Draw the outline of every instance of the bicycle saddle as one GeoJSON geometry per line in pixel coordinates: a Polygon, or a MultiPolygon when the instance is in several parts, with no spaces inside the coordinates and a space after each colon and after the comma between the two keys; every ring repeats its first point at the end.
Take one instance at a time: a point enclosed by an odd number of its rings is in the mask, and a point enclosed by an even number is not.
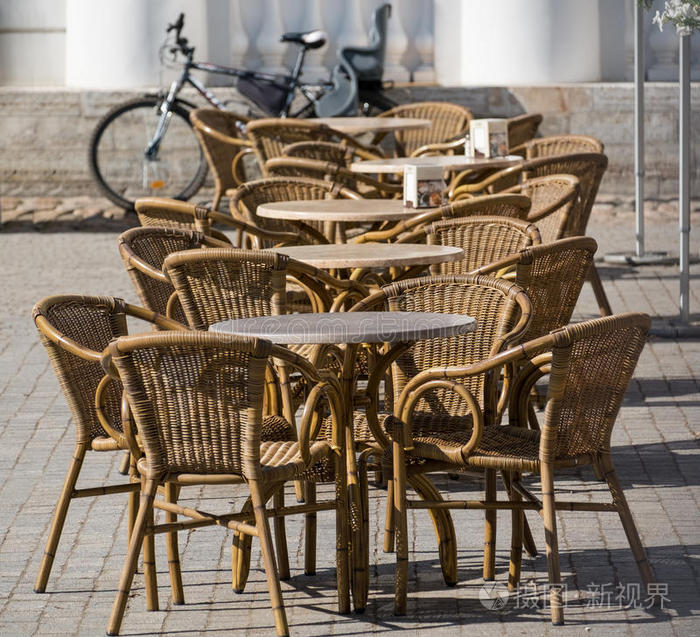
{"type": "Polygon", "coordinates": [[[292,32],[284,33],[281,37],[281,41],[286,42],[292,42],[301,45],[307,49],[316,49],[321,47],[327,42],[327,36],[325,32],[321,30],[312,30],[314,31],[302,32],[292,32]]]}

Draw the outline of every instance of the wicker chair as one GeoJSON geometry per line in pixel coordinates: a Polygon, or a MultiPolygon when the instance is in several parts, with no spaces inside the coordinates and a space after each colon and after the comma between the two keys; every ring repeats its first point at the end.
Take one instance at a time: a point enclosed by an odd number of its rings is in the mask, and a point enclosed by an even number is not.
{"type": "Polygon", "coordinates": [[[229,112],[211,108],[199,108],[190,112],[189,117],[203,150],[211,171],[214,177],[215,191],[212,208],[217,209],[224,193],[228,190],[236,187],[248,180],[243,164],[242,158],[251,152],[251,143],[244,137],[246,124],[251,121],[249,118],[229,112]]]}
{"type": "MultiPolygon", "coordinates": [[[[312,505],[292,506],[276,510],[276,516],[328,509],[336,511],[338,604],[340,612],[349,612],[347,495],[341,426],[334,426],[332,441],[315,441],[311,435],[313,416],[326,398],[337,423],[342,407],[335,378],[321,379],[316,369],[302,358],[267,341],[231,335],[197,332],[178,332],[123,337],[111,343],[101,362],[105,369],[122,380],[146,454],[138,463],[142,477],[140,504],[107,629],[107,635],[118,635],[134,575],[143,538],[166,530],[160,525],[152,525],[153,502],[159,482],[176,485],[209,484],[244,484],[249,489],[252,506],[238,513],[219,515],[172,504],[167,506],[168,512],[191,519],[177,522],[178,531],[216,524],[248,536],[259,537],[277,635],[289,634],[268,518],[273,513],[266,508],[266,501],[289,481],[299,478],[314,463],[327,458],[335,463],[336,489],[331,499],[312,505]],[[265,442],[261,435],[264,422],[262,407],[266,370],[273,357],[298,370],[312,388],[300,426],[299,441],[265,442]]],[[[270,417],[287,427],[291,424],[278,416],[270,417]]]]}
{"type": "Polygon", "coordinates": [[[508,134],[509,146],[511,150],[534,138],[543,119],[542,114],[530,114],[526,113],[515,117],[509,118],[507,123],[508,127],[508,134]]]}
{"type": "MultiPolygon", "coordinates": [[[[519,340],[530,319],[530,303],[522,289],[513,283],[484,276],[441,275],[407,280],[388,285],[354,306],[353,311],[377,310],[443,312],[467,314],[477,319],[477,333],[442,339],[432,339],[396,349],[378,359],[368,383],[366,392],[372,399],[367,401],[366,411],[357,411],[353,419],[358,448],[365,449],[360,459],[361,484],[366,483],[366,456],[389,449],[393,417],[388,414],[393,402],[390,398],[401,396],[412,377],[434,367],[468,366],[477,364],[519,340]],[[385,390],[385,413],[377,412],[379,384],[391,365],[393,391],[385,390]]],[[[461,396],[437,386],[434,393],[422,400],[419,409],[412,422],[416,431],[423,428],[446,432],[461,431],[471,419],[469,401],[462,400],[461,396]]],[[[448,585],[457,583],[455,532],[450,516],[445,511],[431,510],[437,535],[443,576],[448,585]]],[[[465,380],[469,389],[484,412],[486,422],[491,423],[496,416],[497,376],[485,375],[465,380]]],[[[419,476],[417,480],[411,479],[411,485],[425,499],[440,498],[429,480],[419,476]]],[[[493,577],[495,553],[488,537],[485,544],[484,571],[486,577],[493,577]]],[[[384,551],[392,551],[393,542],[392,509],[388,507],[384,551]]],[[[495,538],[495,515],[487,514],[487,525],[495,538]]],[[[391,502],[392,484],[390,480],[387,496],[391,502]]],[[[490,493],[495,489],[495,483],[486,485],[490,493]]]]}
{"type": "Polygon", "coordinates": [[[206,247],[228,247],[227,244],[208,237],[201,232],[154,226],[131,228],[118,237],[118,248],[126,269],[143,306],[162,315],[168,315],[183,324],[188,324],[179,302],[169,309],[168,304],[171,300],[175,291],[167,276],[163,272],[163,262],[168,255],[179,251],[206,247]]]}
{"type": "Polygon", "coordinates": [[[375,179],[366,174],[353,172],[343,164],[329,161],[284,156],[270,159],[266,163],[266,173],[271,177],[296,177],[326,180],[341,185],[358,193],[365,198],[399,198],[403,192],[403,185],[389,183],[375,179]]]}
{"type": "Polygon", "coordinates": [[[355,148],[339,142],[307,141],[295,142],[283,147],[281,156],[315,160],[327,162],[332,162],[347,167],[356,159],[355,148]]]}
{"type": "MultiPolygon", "coordinates": [[[[579,180],[579,197],[575,199],[566,218],[566,223],[556,236],[557,239],[568,237],[585,235],[587,225],[598,190],[608,164],[608,158],[602,153],[575,153],[527,160],[519,166],[508,168],[488,178],[479,184],[470,185],[464,184],[452,190],[454,196],[460,191],[481,192],[490,187],[500,191],[500,186],[504,184],[504,190],[512,190],[512,175],[519,175],[525,180],[554,175],[573,175],[579,180]]],[[[594,263],[589,272],[589,277],[601,314],[605,316],[613,314],[597,269],[594,263]]]]}
{"type": "Polygon", "coordinates": [[[424,242],[427,228],[430,223],[441,219],[456,218],[472,216],[498,216],[522,219],[526,217],[530,208],[530,200],[527,196],[510,194],[502,195],[488,195],[457,201],[444,205],[437,209],[422,213],[418,213],[415,217],[399,222],[387,229],[368,232],[353,239],[356,243],[376,242],[424,242]]]}
{"type": "Polygon", "coordinates": [[[295,142],[305,142],[312,141],[341,143],[352,149],[357,156],[363,159],[377,159],[384,156],[379,148],[371,146],[365,146],[352,137],[325,125],[313,122],[313,120],[285,119],[258,119],[247,125],[246,131],[263,173],[263,178],[268,176],[265,172],[265,163],[271,158],[281,156],[285,147],[295,142]]]}
{"type": "Polygon", "coordinates": [[[135,206],[141,225],[145,227],[154,226],[201,232],[206,236],[223,242],[229,245],[239,246],[247,240],[268,242],[270,245],[279,246],[293,245],[302,242],[308,237],[302,232],[274,232],[218,212],[203,206],[166,198],[143,198],[136,201],[135,206]],[[219,229],[225,229],[234,233],[234,242],[219,229]]]}
{"type": "Polygon", "coordinates": [[[406,481],[434,470],[479,470],[484,472],[487,484],[495,481],[496,470],[509,476],[508,501],[497,500],[495,490],[488,491],[483,501],[463,501],[450,504],[456,508],[485,510],[495,515],[497,509],[509,509],[514,513],[509,588],[515,588],[519,583],[524,509],[537,510],[543,516],[548,561],[551,619],[554,624],[564,623],[555,510],[592,511],[616,511],[619,515],[643,580],[647,584],[653,580],[653,575],[611,460],[611,432],[625,392],[644,344],[650,323],[649,317],[642,314],[627,314],[598,319],[562,328],[471,366],[436,367],[416,375],[404,387],[396,409],[399,418],[392,420],[393,493],[397,544],[395,614],[405,614],[408,573],[407,510],[416,507],[445,506],[442,500],[414,502],[406,498],[406,481]],[[436,429],[422,429],[416,419],[416,410],[437,387],[457,393],[471,404],[470,423],[457,435],[447,435],[436,429]],[[490,426],[487,422],[488,413],[478,403],[480,395],[470,389],[464,380],[496,374],[507,364],[518,365],[523,371],[514,384],[509,411],[512,426],[490,426]],[[557,470],[595,463],[601,468],[612,496],[612,503],[564,502],[555,498],[554,474],[557,470]],[[532,431],[519,426],[526,422],[530,388],[542,375],[550,375],[547,407],[542,431],[532,431]],[[523,471],[538,474],[541,481],[541,500],[525,489],[517,476],[523,471]]]}
{"type": "Polygon", "coordinates": [[[511,145],[511,152],[522,155],[527,159],[532,159],[536,158],[587,152],[600,153],[604,153],[604,146],[602,142],[594,137],[582,135],[560,135],[529,140],[518,146],[511,145]]]}
{"type": "MultiPolygon", "coordinates": [[[[445,153],[456,148],[463,148],[465,136],[469,129],[469,123],[472,118],[471,112],[466,108],[457,104],[445,102],[416,102],[397,106],[382,113],[377,117],[403,117],[427,119],[431,120],[431,127],[424,129],[418,129],[392,132],[397,146],[397,155],[410,156],[417,156],[429,153],[445,153]]],[[[372,143],[376,145],[380,143],[387,133],[380,133],[375,136],[372,143]]]]}
{"type": "MultiPolygon", "coordinates": [[[[242,220],[269,231],[276,232],[296,233],[302,238],[301,243],[331,243],[335,236],[327,236],[334,232],[334,228],[327,228],[322,221],[306,223],[264,218],[255,213],[260,204],[273,202],[338,198],[361,199],[361,195],[341,185],[327,181],[296,177],[275,177],[248,182],[231,193],[231,213],[233,217],[242,220]],[[324,236],[324,230],[329,234],[324,236]]],[[[272,247],[271,242],[256,239],[253,247],[272,247]]]]}
{"type": "MultiPolygon", "coordinates": [[[[99,363],[101,352],[113,338],[127,334],[127,317],[137,318],[161,329],[183,329],[182,325],[150,311],[128,304],[121,298],[71,295],[46,297],[33,308],[33,317],[42,343],[46,349],[53,368],[70,409],[76,429],[76,442],[70,466],[53,517],[45,551],[34,587],[35,592],[45,592],[48,580],[70,503],[75,498],[124,493],[129,493],[129,529],[131,530],[136,512],[138,483],[133,481],[116,485],[75,488],[88,451],[129,451],[134,459],[140,457],[141,453],[133,432],[123,423],[121,405],[122,391],[120,382],[108,382],[99,363]],[[103,408],[98,412],[95,406],[97,393],[103,408]]],[[[177,546],[171,537],[168,542],[168,555],[175,602],[179,601],[181,593],[177,546]]],[[[148,574],[147,589],[150,600],[155,579],[153,543],[149,541],[145,548],[145,563],[148,574]]],[[[136,479],[135,465],[132,459],[131,476],[136,479]]]]}
{"type": "Polygon", "coordinates": [[[460,261],[432,265],[430,269],[432,274],[466,274],[486,265],[502,259],[532,245],[537,245],[541,242],[539,232],[536,226],[525,221],[507,217],[467,216],[462,218],[448,219],[436,222],[426,228],[426,239],[428,244],[462,247],[464,251],[464,257],[460,261]]]}

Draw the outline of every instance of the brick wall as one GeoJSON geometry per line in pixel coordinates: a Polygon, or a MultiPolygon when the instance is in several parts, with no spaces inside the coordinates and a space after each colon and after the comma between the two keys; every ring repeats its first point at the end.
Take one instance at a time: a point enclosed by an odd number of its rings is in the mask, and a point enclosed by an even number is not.
{"type": "MultiPolygon", "coordinates": [[[[104,92],[0,87],[0,194],[7,196],[88,194],[96,192],[88,171],[87,146],[91,132],[101,115],[114,105],[140,93],[136,92],[104,92]]],[[[604,142],[611,163],[601,188],[603,192],[614,194],[632,194],[634,187],[633,143],[633,85],[628,83],[598,83],[561,86],[502,88],[451,88],[432,86],[396,87],[389,92],[397,101],[448,100],[466,105],[478,116],[510,116],[527,111],[543,113],[544,121],[541,130],[543,134],[576,133],[593,135],[604,142]]],[[[678,138],[678,86],[674,83],[648,83],[646,89],[646,191],[648,197],[671,197],[677,193],[678,138]]],[[[692,191],[697,195],[700,184],[700,127],[695,126],[691,143],[692,191]]],[[[694,84],[691,91],[695,118],[700,110],[700,84],[694,84]]],[[[236,100],[236,91],[222,88],[215,91],[220,98],[236,100]]]]}

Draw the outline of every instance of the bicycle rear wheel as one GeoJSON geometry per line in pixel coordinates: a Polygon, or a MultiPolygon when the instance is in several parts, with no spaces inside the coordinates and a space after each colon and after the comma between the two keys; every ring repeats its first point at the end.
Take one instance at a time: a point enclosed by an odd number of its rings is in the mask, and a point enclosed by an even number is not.
{"type": "Polygon", "coordinates": [[[89,163],[92,174],[107,197],[119,206],[132,211],[136,198],[147,196],[160,196],[178,199],[188,199],[200,189],[206,177],[207,164],[188,117],[188,111],[177,103],[173,105],[167,127],[154,158],[145,157],[145,149],[153,138],[160,116],[161,98],[153,96],[134,99],[115,107],[101,119],[92,135],[89,148],[89,163]]]}

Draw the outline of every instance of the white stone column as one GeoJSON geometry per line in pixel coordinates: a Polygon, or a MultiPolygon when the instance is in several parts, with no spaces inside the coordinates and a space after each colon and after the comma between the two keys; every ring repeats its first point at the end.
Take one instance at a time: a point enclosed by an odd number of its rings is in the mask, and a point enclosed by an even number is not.
{"type": "Polygon", "coordinates": [[[263,59],[263,67],[266,72],[280,73],[284,71],[283,61],[284,49],[280,43],[280,39],[283,29],[279,6],[276,0],[258,0],[254,3],[262,7],[263,15],[262,25],[256,43],[257,47],[263,59]]]}
{"type": "Polygon", "coordinates": [[[409,23],[411,29],[413,25],[415,3],[414,0],[403,0],[392,3],[392,14],[388,22],[387,45],[384,72],[384,77],[403,82],[410,80],[410,71],[404,64],[413,62],[410,58],[410,51],[408,61],[405,56],[409,45],[404,23],[409,23]]]}
{"type": "Polygon", "coordinates": [[[153,20],[155,4],[141,0],[66,0],[66,86],[80,88],[121,89],[137,87],[155,86],[159,81],[158,39],[153,37],[159,30],[153,20]]]}
{"type": "Polygon", "coordinates": [[[326,68],[330,69],[337,63],[337,50],[339,46],[339,38],[345,22],[345,14],[346,8],[344,0],[319,0],[320,4],[320,14],[322,21],[322,29],[328,34],[328,42],[323,54],[323,63],[326,68]]]}
{"type": "Polygon", "coordinates": [[[438,82],[447,85],[524,85],[592,81],[600,81],[599,0],[444,0],[435,0],[435,63],[438,82]]]}
{"type": "Polygon", "coordinates": [[[419,66],[414,71],[414,81],[419,82],[430,82],[435,80],[434,55],[434,50],[435,42],[434,37],[433,0],[417,0],[421,8],[421,16],[419,23],[418,31],[415,37],[415,45],[421,59],[419,66]]]}

